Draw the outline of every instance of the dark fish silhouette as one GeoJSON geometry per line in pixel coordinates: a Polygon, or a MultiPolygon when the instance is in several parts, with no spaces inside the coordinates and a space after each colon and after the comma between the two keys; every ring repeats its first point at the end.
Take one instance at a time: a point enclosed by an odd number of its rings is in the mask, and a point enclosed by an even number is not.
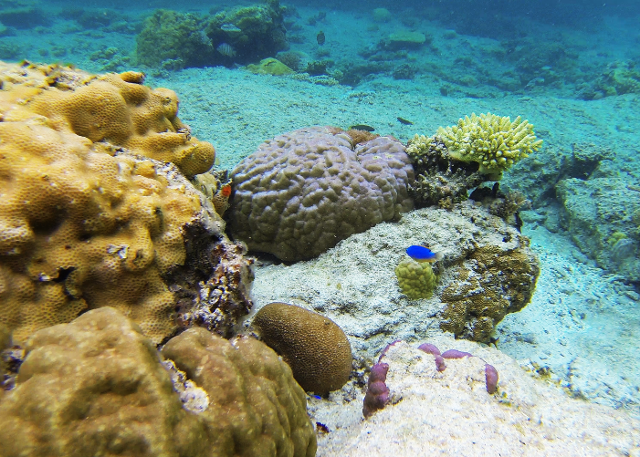
{"type": "Polygon", "coordinates": [[[317,42],[319,45],[323,45],[324,44],[326,39],[323,31],[319,31],[317,35],[317,42]]]}
{"type": "Polygon", "coordinates": [[[413,125],[413,122],[404,118],[400,117],[397,117],[397,119],[401,124],[408,125],[413,125]]]}
{"type": "Polygon", "coordinates": [[[350,130],[359,130],[364,131],[371,132],[375,131],[375,128],[365,124],[357,124],[349,127],[350,130]]]}

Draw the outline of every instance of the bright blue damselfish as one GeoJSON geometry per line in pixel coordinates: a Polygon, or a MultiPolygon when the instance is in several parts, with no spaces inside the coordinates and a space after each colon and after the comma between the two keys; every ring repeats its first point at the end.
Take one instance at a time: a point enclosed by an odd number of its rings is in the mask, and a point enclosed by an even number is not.
{"type": "Polygon", "coordinates": [[[417,245],[412,245],[406,249],[406,253],[413,259],[418,262],[435,262],[441,258],[440,254],[435,253],[428,248],[423,246],[417,245]]]}

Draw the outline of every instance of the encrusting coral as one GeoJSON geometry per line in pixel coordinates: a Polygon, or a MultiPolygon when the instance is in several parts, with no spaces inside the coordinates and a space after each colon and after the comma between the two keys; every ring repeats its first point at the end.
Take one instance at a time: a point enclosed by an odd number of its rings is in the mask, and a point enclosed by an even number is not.
{"type": "Polygon", "coordinates": [[[537,140],[533,130],[533,126],[519,116],[512,122],[509,117],[502,117],[489,113],[478,116],[474,115],[460,119],[457,125],[445,128],[440,127],[436,135],[444,142],[451,157],[464,162],[478,162],[480,173],[492,175],[498,180],[502,173],[514,164],[540,148],[543,140],[537,140]]]}
{"type": "Polygon", "coordinates": [[[19,371],[16,387],[7,393],[0,403],[0,438],[3,457],[33,456],[62,457],[82,457],[91,455],[143,457],[229,457],[239,455],[250,457],[312,457],[316,450],[316,437],[306,412],[306,396],[293,378],[289,368],[274,351],[253,338],[241,337],[230,342],[201,329],[191,329],[171,340],[162,351],[162,355],[171,359],[193,385],[206,393],[200,409],[185,409],[153,343],[142,335],[139,328],[118,311],[106,307],[88,312],[72,322],[44,329],[34,334],[26,346],[27,355],[19,371]]]}
{"type": "Polygon", "coordinates": [[[262,144],[255,153],[244,159],[232,172],[233,189],[228,212],[229,230],[233,237],[247,243],[249,249],[271,253],[283,260],[292,261],[313,258],[354,233],[361,232],[380,222],[397,219],[414,206],[406,188],[413,180],[413,171],[403,145],[393,137],[380,137],[358,144],[344,131],[331,127],[308,127],[284,134],[262,144]]]}
{"type": "Polygon", "coordinates": [[[478,247],[467,255],[466,261],[458,267],[457,277],[442,293],[440,299],[446,306],[440,327],[444,330],[452,332],[458,337],[484,342],[489,342],[496,325],[508,314],[519,311],[531,300],[539,273],[539,268],[536,256],[528,247],[528,240],[520,235],[515,248],[505,249],[505,246],[489,245],[478,247]]]}
{"type": "Polygon", "coordinates": [[[305,390],[320,394],[339,389],[348,381],[352,366],[352,355],[350,343],[342,329],[331,320],[319,314],[300,307],[283,303],[271,303],[260,309],[253,319],[252,324],[262,341],[275,350],[291,367],[294,377],[305,390]]]}
{"type": "MultiPolygon", "coordinates": [[[[177,101],[173,92],[141,86],[138,72],[99,77],[66,67],[3,64],[1,68],[0,121],[0,242],[0,322],[12,330],[15,343],[22,343],[39,328],[69,322],[86,309],[112,305],[128,314],[157,343],[176,331],[176,295],[169,287],[178,284],[190,290],[192,298],[200,295],[199,282],[211,278],[211,270],[224,263],[223,255],[206,256],[212,249],[235,250],[222,233],[224,224],[203,195],[170,162],[174,162],[186,175],[207,170],[213,157],[213,146],[191,139],[176,117],[177,101]],[[203,157],[196,151],[210,151],[203,157]],[[146,154],[163,161],[151,160],[146,154]]],[[[250,309],[248,298],[238,303],[219,303],[220,319],[235,320],[250,309]]],[[[182,309],[195,301],[182,295],[182,309]]],[[[240,286],[231,281],[219,286],[228,289],[240,286]]]]}

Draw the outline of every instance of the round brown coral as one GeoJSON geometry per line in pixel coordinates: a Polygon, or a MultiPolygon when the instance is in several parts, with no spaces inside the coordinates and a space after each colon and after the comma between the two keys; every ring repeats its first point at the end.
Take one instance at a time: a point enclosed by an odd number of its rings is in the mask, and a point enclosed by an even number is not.
{"type": "Polygon", "coordinates": [[[252,325],[265,343],[279,353],[291,367],[295,378],[305,390],[321,394],[339,389],[348,381],[352,364],[352,356],[350,344],[342,329],[331,320],[319,314],[300,307],[283,303],[272,303],[263,307],[255,316],[252,325]]]}

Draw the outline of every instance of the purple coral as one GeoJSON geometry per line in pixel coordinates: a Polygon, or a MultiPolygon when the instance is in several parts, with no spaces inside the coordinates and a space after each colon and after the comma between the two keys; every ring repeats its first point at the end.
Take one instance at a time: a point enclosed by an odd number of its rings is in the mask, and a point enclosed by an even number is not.
{"type": "Polygon", "coordinates": [[[491,364],[485,363],[485,373],[486,387],[488,394],[492,394],[496,392],[499,378],[497,370],[491,364]]]}
{"type": "MultiPolygon", "coordinates": [[[[440,355],[440,351],[435,345],[428,343],[423,343],[417,348],[435,356],[436,368],[439,372],[446,370],[444,359],[459,359],[467,357],[474,357],[473,354],[455,349],[449,349],[440,355]]],[[[499,379],[498,373],[495,367],[485,362],[485,375],[486,389],[489,394],[492,394],[496,392],[499,379]]],[[[389,346],[387,346],[386,351],[389,346]]]]}
{"type": "Polygon", "coordinates": [[[446,365],[442,356],[439,350],[435,345],[428,343],[423,343],[417,348],[427,353],[434,355],[435,359],[436,367],[437,371],[441,372],[446,369],[446,365]]]}
{"type": "Polygon", "coordinates": [[[243,160],[232,172],[234,190],[228,211],[229,229],[234,238],[245,241],[251,250],[269,252],[283,260],[294,261],[316,257],[349,236],[366,230],[379,222],[397,219],[401,213],[412,209],[413,203],[408,193],[408,187],[414,180],[413,168],[401,142],[391,137],[378,137],[359,144],[345,132],[333,127],[309,127],[280,135],[260,145],[257,151],[243,160]]]}
{"type": "Polygon", "coordinates": [[[461,351],[454,349],[449,349],[442,354],[442,357],[448,359],[458,359],[466,357],[472,357],[474,356],[470,353],[461,351]]]}
{"type": "Polygon", "coordinates": [[[370,417],[374,412],[383,408],[388,403],[390,392],[385,383],[387,374],[389,367],[388,363],[378,363],[372,366],[368,382],[368,388],[363,403],[363,414],[365,418],[370,417]]]}

